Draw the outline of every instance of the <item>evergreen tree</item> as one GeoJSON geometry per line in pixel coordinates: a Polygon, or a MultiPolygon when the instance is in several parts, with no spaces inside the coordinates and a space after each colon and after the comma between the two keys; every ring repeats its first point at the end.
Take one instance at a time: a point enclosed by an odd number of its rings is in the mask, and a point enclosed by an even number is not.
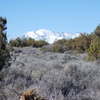
{"type": "Polygon", "coordinates": [[[6,28],[7,20],[4,18],[0,17],[0,71],[2,69],[5,64],[5,63],[9,57],[9,52],[6,47],[7,41],[6,32],[7,26],[6,28]]]}
{"type": "Polygon", "coordinates": [[[7,39],[5,30],[7,29],[6,24],[7,24],[7,20],[1,17],[0,18],[0,49],[4,49],[2,50],[6,49],[6,47],[7,39]]]}
{"type": "Polygon", "coordinates": [[[95,30],[95,34],[99,37],[100,37],[100,25],[98,25],[95,30]]]}

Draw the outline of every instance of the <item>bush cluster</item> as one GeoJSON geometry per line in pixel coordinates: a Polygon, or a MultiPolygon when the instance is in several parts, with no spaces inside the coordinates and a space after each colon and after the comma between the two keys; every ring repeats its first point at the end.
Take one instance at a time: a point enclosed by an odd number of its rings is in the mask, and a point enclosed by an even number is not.
{"type": "Polygon", "coordinates": [[[75,50],[79,52],[85,52],[89,47],[91,40],[91,35],[86,34],[84,33],[85,34],[80,34],[80,36],[73,39],[65,39],[67,40],[64,39],[56,41],[53,45],[53,51],[56,52],[64,52],[68,50],[75,50]]]}
{"type": "Polygon", "coordinates": [[[76,51],[80,53],[84,53],[84,52],[88,53],[88,59],[91,60],[99,59],[100,57],[100,25],[98,26],[97,27],[93,33],[89,34],[84,33],[80,34],[80,36],[73,39],[68,39],[64,40],[66,39],[59,40],[54,43],[52,47],[52,51],[55,52],[64,52],[68,50],[72,50],[76,51]]]}
{"type": "Polygon", "coordinates": [[[37,47],[41,47],[48,44],[46,41],[40,40],[35,40],[31,38],[26,39],[28,38],[19,38],[19,37],[13,40],[10,40],[9,44],[11,45],[9,46],[16,47],[23,47],[30,46],[37,47]]]}
{"type": "Polygon", "coordinates": [[[13,40],[9,40],[11,41],[9,42],[10,46],[15,47],[19,47],[32,46],[34,41],[33,39],[29,38],[29,39],[17,37],[17,38],[13,40]]]}

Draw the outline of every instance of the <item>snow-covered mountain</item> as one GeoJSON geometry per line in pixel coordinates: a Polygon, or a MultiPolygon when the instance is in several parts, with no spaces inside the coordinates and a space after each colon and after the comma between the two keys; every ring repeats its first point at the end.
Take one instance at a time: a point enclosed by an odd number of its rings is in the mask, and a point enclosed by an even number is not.
{"type": "Polygon", "coordinates": [[[35,31],[33,31],[25,33],[25,37],[28,38],[32,38],[36,40],[44,40],[48,42],[48,43],[52,43],[57,40],[62,39],[74,38],[80,35],[78,34],[80,33],[71,34],[73,33],[68,33],[60,32],[62,33],[58,32],[54,32],[49,30],[43,29],[41,29],[34,32],[35,31]]]}

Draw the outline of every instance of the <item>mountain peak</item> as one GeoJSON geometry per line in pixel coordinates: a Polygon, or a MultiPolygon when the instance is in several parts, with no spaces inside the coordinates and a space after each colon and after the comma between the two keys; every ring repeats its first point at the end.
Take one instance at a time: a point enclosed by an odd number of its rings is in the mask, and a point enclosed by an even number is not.
{"type": "Polygon", "coordinates": [[[45,29],[39,29],[39,30],[28,32],[25,34],[25,37],[28,38],[32,38],[36,40],[44,40],[51,44],[52,43],[57,40],[62,39],[74,38],[80,35],[79,34],[79,33],[72,34],[72,33],[56,32],[55,32],[45,29]]]}

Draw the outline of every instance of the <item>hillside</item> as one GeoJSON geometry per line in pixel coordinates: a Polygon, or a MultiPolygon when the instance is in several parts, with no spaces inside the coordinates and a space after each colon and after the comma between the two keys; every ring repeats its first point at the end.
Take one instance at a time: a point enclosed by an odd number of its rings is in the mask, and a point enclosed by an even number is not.
{"type": "Polygon", "coordinates": [[[39,48],[26,47],[20,48],[18,48],[17,47],[9,54],[11,55],[11,59],[9,61],[9,68],[7,65],[0,73],[0,100],[18,100],[18,96],[17,94],[27,89],[37,88],[40,90],[40,94],[46,97],[50,100],[99,100],[100,96],[100,65],[99,61],[89,62],[84,61],[83,59],[85,54],[77,54],[70,52],[72,51],[67,51],[64,53],[42,52],[39,48]]]}

